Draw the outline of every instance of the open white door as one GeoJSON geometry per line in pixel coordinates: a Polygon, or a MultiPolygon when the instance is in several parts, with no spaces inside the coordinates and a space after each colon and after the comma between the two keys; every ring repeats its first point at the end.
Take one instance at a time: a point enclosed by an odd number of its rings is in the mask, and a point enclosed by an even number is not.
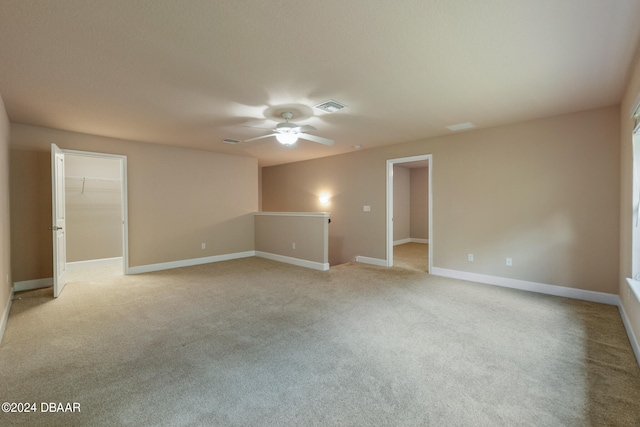
{"type": "Polygon", "coordinates": [[[58,297],[62,291],[65,285],[66,261],[66,244],[65,201],[64,193],[65,185],[64,154],[55,144],[52,144],[51,152],[52,162],[52,225],[51,229],[53,233],[53,269],[54,297],[58,297]]]}

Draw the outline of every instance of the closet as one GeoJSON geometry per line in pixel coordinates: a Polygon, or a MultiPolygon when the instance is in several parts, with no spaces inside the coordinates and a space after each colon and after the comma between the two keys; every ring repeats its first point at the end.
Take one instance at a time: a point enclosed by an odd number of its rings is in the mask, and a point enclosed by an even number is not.
{"type": "Polygon", "coordinates": [[[114,159],[66,154],[65,159],[65,182],[66,238],[67,264],[81,263],[86,264],[90,261],[121,260],[123,255],[123,236],[121,164],[119,160],[114,159]]]}

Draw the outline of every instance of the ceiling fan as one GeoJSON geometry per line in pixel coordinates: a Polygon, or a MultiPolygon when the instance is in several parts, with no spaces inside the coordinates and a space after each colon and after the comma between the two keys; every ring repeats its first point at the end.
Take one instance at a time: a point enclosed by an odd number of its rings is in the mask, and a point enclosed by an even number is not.
{"type": "Polygon", "coordinates": [[[326,138],[308,134],[307,131],[316,130],[313,126],[306,125],[304,126],[300,126],[294,123],[290,123],[289,120],[293,118],[293,113],[289,112],[284,112],[280,115],[285,119],[285,122],[279,123],[273,131],[273,133],[244,140],[244,142],[248,142],[273,136],[283,145],[288,146],[295,144],[299,138],[305,139],[311,141],[330,146],[334,144],[334,141],[326,138]]]}

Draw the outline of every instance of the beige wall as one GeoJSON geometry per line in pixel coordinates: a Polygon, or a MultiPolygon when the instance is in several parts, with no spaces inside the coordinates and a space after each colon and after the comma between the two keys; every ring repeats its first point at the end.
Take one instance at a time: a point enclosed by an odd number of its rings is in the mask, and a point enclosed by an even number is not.
{"type": "Polygon", "coordinates": [[[324,264],[328,263],[327,244],[327,230],[328,218],[324,216],[305,216],[272,214],[268,213],[255,214],[255,251],[278,255],[324,264]],[[291,246],[295,243],[295,249],[291,246]]]}
{"type": "Polygon", "coordinates": [[[411,205],[411,201],[410,197],[411,193],[410,170],[400,166],[394,165],[393,170],[393,188],[394,192],[393,197],[393,235],[394,241],[408,239],[413,236],[410,235],[411,205]]]}
{"type": "Polygon", "coordinates": [[[384,230],[384,195],[386,168],[386,163],[373,149],[359,152],[273,167],[262,168],[262,202],[264,211],[306,212],[330,211],[332,221],[329,227],[329,263],[333,265],[345,262],[358,255],[384,257],[384,246],[380,255],[380,235],[377,230],[384,230]],[[318,201],[318,196],[324,191],[331,195],[330,206],[322,207],[318,201]],[[371,206],[371,212],[363,212],[363,205],[371,206]],[[376,173],[378,167],[383,168],[382,174],[376,173]]]}
{"type": "Polygon", "coordinates": [[[428,168],[412,168],[410,171],[410,197],[411,201],[410,224],[410,236],[414,239],[429,239],[428,220],[428,168]]]}
{"type": "MultiPolygon", "coordinates": [[[[51,225],[51,153],[44,151],[38,151],[11,148],[10,153],[11,246],[13,282],[51,277],[53,266],[52,259],[53,255],[51,242],[52,234],[48,229],[51,225]]],[[[16,128],[12,123],[11,128],[16,128]]]]}
{"type": "Polygon", "coordinates": [[[0,95],[0,340],[2,335],[3,320],[8,313],[6,312],[11,294],[12,282],[10,242],[10,224],[9,169],[9,153],[10,125],[1,95],[0,95]]]}
{"type": "Polygon", "coordinates": [[[621,189],[620,224],[620,260],[619,281],[620,299],[636,339],[640,338],[640,304],[637,299],[629,289],[626,279],[631,277],[632,271],[632,200],[633,168],[632,136],[633,128],[633,122],[630,114],[635,100],[640,93],[640,54],[636,59],[630,75],[630,79],[621,104],[620,124],[621,132],[621,180],[620,185],[621,189]]]}
{"type": "Polygon", "coordinates": [[[71,262],[119,257],[123,255],[122,238],[123,234],[122,215],[120,160],[111,158],[102,158],[86,156],[65,155],[65,180],[66,240],[67,262],[71,262]],[[84,182],[79,178],[85,178],[84,182]]]}
{"type": "Polygon", "coordinates": [[[127,155],[128,171],[129,254],[130,267],[247,251],[254,249],[253,214],[258,209],[258,167],[255,159],[94,136],[11,123],[12,258],[15,281],[51,277],[51,235],[47,229],[51,220],[50,162],[49,157],[50,144],[55,143],[61,148],[123,155],[127,155]],[[201,250],[201,243],[206,243],[206,250],[201,250]]]}
{"type": "Polygon", "coordinates": [[[367,150],[309,161],[264,168],[262,180],[263,209],[277,211],[317,211],[316,194],[323,189],[332,193],[329,263],[334,264],[345,262],[358,255],[386,259],[385,191],[386,160],[432,153],[433,235],[429,237],[433,250],[433,264],[437,267],[610,293],[618,293],[620,186],[620,124],[619,107],[610,107],[577,113],[367,150]],[[505,257],[513,257],[513,267],[505,267],[505,257]],[[475,263],[466,262],[469,251],[475,254],[475,263]],[[371,205],[371,212],[362,212],[362,205],[371,205]]]}

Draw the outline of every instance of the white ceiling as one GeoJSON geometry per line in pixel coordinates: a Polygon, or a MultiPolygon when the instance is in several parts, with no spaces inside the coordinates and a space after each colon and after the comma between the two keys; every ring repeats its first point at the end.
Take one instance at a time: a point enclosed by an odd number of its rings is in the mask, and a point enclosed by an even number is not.
{"type": "Polygon", "coordinates": [[[356,143],[363,149],[448,134],[447,125],[471,121],[480,128],[611,105],[619,104],[639,39],[640,1],[636,0],[233,0],[135,0],[1,0],[0,5],[0,91],[11,121],[87,133],[255,157],[265,166],[353,151],[356,143]],[[332,148],[301,140],[295,148],[284,148],[271,138],[231,146],[219,142],[225,138],[246,139],[267,133],[277,122],[279,112],[293,110],[295,123],[315,125],[317,135],[336,140],[332,148]],[[313,105],[330,99],[345,103],[349,108],[330,114],[311,109],[313,105]]]}

